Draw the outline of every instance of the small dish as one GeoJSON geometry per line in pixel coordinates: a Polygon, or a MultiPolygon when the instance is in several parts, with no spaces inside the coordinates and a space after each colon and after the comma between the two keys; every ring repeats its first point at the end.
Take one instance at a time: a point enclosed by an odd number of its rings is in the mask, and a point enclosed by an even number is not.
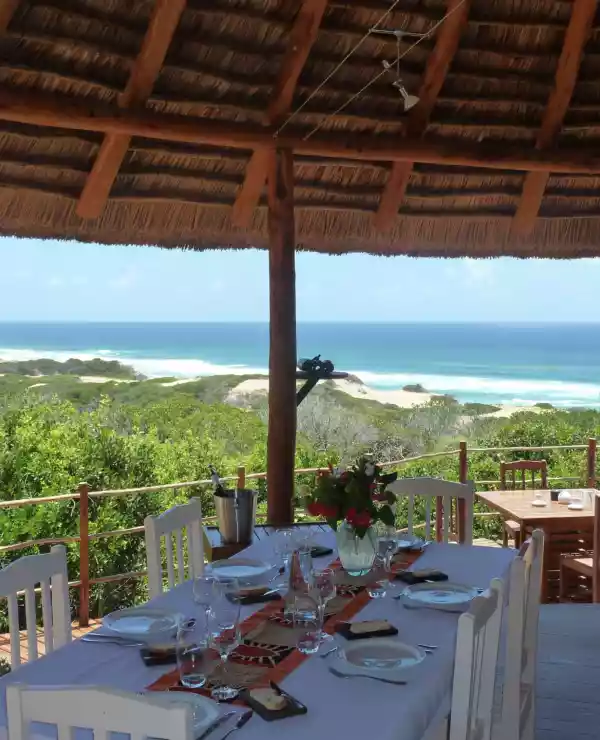
{"type": "Polygon", "coordinates": [[[211,572],[217,579],[221,578],[236,579],[242,582],[253,583],[257,583],[273,570],[273,566],[263,561],[259,560],[243,558],[228,558],[230,559],[214,561],[211,566],[211,572]]]}
{"type": "Polygon", "coordinates": [[[426,583],[406,587],[400,596],[402,603],[406,606],[415,608],[424,607],[447,611],[463,611],[467,609],[474,598],[480,594],[477,588],[448,582],[441,582],[437,583],[426,583]]]}
{"type": "Polygon", "coordinates": [[[110,633],[142,642],[150,643],[156,641],[164,642],[168,638],[174,637],[180,624],[184,619],[183,615],[165,610],[145,607],[134,607],[116,611],[104,617],[102,628],[110,633]]]}
{"type": "Polygon", "coordinates": [[[343,674],[351,676],[366,676],[396,680],[404,679],[407,671],[421,663],[426,657],[426,653],[418,647],[406,644],[395,638],[378,638],[364,642],[354,642],[339,650],[331,660],[331,664],[343,674]]]}

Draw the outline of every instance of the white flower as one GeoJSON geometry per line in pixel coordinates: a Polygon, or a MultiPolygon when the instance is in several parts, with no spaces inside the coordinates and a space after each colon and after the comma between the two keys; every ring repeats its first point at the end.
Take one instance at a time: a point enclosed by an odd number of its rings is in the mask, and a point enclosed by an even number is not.
{"type": "Polygon", "coordinates": [[[366,476],[371,477],[375,476],[375,467],[373,463],[368,462],[365,466],[365,472],[366,476]]]}

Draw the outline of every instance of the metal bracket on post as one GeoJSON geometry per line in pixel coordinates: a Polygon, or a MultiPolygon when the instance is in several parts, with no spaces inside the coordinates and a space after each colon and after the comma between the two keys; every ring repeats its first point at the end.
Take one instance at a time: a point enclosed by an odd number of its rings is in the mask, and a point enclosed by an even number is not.
{"type": "Polygon", "coordinates": [[[344,379],[348,377],[348,373],[335,371],[333,363],[329,360],[321,360],[321,356],[318,355],[311,359],[301,358],[298,362],[296,375],[296,379],[306,380],[296,394],[296,403],[298,407],[320,380],[344,379]]]}

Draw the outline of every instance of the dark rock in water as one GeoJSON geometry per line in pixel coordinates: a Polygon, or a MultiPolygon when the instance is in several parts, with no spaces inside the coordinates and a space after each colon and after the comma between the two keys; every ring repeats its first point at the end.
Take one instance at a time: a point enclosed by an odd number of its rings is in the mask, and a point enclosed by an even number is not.
{"type": "Polygon", "coordinates": [[[405,386],[404,386],[402,390],[404,391],[416,393],[428,393],[428,391],[420,384],[409,384],[405,386]]]}

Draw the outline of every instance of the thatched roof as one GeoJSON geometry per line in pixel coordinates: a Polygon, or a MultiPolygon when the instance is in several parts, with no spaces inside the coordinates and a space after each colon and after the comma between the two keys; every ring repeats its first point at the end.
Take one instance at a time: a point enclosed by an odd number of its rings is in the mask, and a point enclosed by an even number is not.
{"type": "MultiPolygon", "coordinates": [[[[383,75],[339,113],[330,116],[383,70],[382,61],[396,58],[395,38],[372,33],[283,130],[291,142],[320,125],[313,154],[305,143],[295,154],[296,231],[299,248],[329,252],[361,251],[384,254],[582,256],[600,253],[600,164],[591,156],[600,154],[600,18],[590,0],[465,0],[466,22],[461,22],[455,50],[450,37],[440,48],[441,26],[401,60],[402,77],[408,91],[426,97],[430,110],[405,113],[391,74],[383,75]],[[371,142],[374,147],[405,146],[406,135],[435,151],[477,153],[492,166],[467,166],[443,157],[436,163],[396,164],[397,175],[408,166],[404,197],[392,194],[392,218],[375,219],[393,164],[382,157],[321,156],[322,143],[371,142]],[[527,165],[504,169],[501,161],[542,159],[562,156],[566,166],[542,175],[539,214],[533,195],[523,196],[527,165]],[[580,61],[578,51],[559,62],[575,6],[593,8],[579,45],[585,50],[580,61]],[[433,50],[446,56],[439,92],[423,89],[428,75],[435,75],[433,50]],[[513,219],[519,208],[530,211],[523,229],[513,219]]],[[[97,121],[113,115],[129,120],[121,94],[126,88],[157,0],[0,0],[0,8],[15,5],[0,41],[0,234],[28,237],[65,238],[112,243],[143,243],[197,248],[267,246],[267,212],[264,191],[245,228],[234,224],[232,207],[241,188],[253,149],[135,135],[130,141],[100,217],[82,219],[75,210],[108,129],[99,123],[84,127],[41,126],[44,116],[26,113],[32,99],[67,111],[69,102],[97,121]]],[[[266,112],[273,100],[301,0],[188,0],[149,98],[131,110],[150,119],[197,124],[226,122],[259,134],[268,123],[266,112]]],[[[298,108],[391,5],[394,0],[330,0],[292,96],[292,112],[298,108]]],[[[442,18],[449,5],[447,0],[401,0],[382,26],[424,33],[442,18]]],[[[415,41],[406,37],[400,44],[403,51],[415,41]]]]}

